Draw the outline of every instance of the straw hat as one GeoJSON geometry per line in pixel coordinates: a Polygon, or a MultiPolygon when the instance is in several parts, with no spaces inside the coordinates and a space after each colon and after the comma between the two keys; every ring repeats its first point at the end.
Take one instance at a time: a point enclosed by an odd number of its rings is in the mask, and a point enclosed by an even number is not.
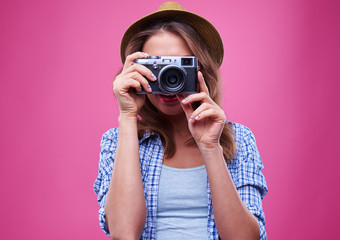
{"type": "Polygon", "coordinates": [[[126,31],[122,39],[121,46],[121,59],[124,64],[126,58],[125,53],[126,48],[132,37],[137,33],[145,29],[148,25],[152,23],[156,20],[163,19],[170,19],[174,18],[183,20],[189,24],[195,29],[205,42],[212,56],[220,66],[223,60],[224,50],[222,41],[220,36],[218,32],[215,28],[209,21],[198,15],[194,13],[185,10],[182,6],[175,2],[165,2],[159,7],[157,11],[148,15],[143,17],[132,24],[126,31]]]}

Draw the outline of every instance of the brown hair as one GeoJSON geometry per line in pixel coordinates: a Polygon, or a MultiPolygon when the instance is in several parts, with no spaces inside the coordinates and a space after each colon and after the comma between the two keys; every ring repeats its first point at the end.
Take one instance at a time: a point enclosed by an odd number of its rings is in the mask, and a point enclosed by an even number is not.
{"type": "MultiPolygon", "coordinates": [[[[220,105],[221,99],[221,78],[219,72],[218,64],[212,58],[209,53],[207,46],[195,30],[188,24],[180,20],[175,20],[163,20],[157,21],[146,29],[140,32],[133,37],[126,48],[125,57],[135,52],[141,51],[146,40],[153,35],[160,32],[170,32],[179,36],[184,39],[192,53],[198,58],[199,65],[209,91],[209,94],[213,101],[220,105]]],[[[173,156],[176,150],[173,134],[173,128],[164,115],[159,112],[146,97],[145,103],[139,112],[138,127],[140,137],[144,134],[145,130],[150,130],[159,133],[163,143],[165,154],[169,158],[173,156]]],[[[232,124],[226,124],[220,138],[220,143],[223,149],[223,155],[229,162],[233,157],[236,150],[236,146],[233,137],[232,124]]],[[[190,145],[196,144],[193,138],[186,142],[190,145]]]]}

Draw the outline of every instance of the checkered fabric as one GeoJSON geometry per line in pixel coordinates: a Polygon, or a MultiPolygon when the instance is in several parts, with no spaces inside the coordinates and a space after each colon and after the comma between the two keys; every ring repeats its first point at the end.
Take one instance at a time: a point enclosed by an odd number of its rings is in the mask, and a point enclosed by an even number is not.
{"type": "MultiPolygon", "coordinates": [[[[234,183],[241,199],[246,206],[256,217],[259,223],[261,240],[267,239],[265,228],[265,218],[262,206],[262,201],[268,190],[265,179],[261,171],[263,167],[262,161],[258,151],[253,133],[247,127],[233,122],[234,138],[237,145],[237,152],[233,160],[227,163],[228,168],[234,183]]],[[[147,217],[145,226],[142,234],[141,239],[146,240],[155,239],[156,233],[156,222],[158,195],[158,190],[164,151],[159,135],[151,132],[147,131],[139,141],[139,148],[141,171],[143,185],[147,208],[147,217]]],[[[99,208],[99,220],[100,226],[105,233],[109,236],[108,230],[105,221],[105,215],[104,208],[111,177],[117,144],[118,132],[118,128],[113,128],[104,133],[101,142],[101,147],[98,176],[95,181],[94,186],[94,190],[98,197],[99,208]]],[[[213,240],[218,239],[218,235],[215,223],[210,190],[208,178],[208,185],[207,191],[208,199],[208,209],[207,228],[209,239],[213,240]]]]}

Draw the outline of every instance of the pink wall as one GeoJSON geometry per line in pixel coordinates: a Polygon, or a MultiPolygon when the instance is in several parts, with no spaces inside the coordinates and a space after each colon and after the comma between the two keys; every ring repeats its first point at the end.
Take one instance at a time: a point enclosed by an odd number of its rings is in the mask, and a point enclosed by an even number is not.
{"type": "MultiPolygon", "coordinates": [[[[0,176],[1,188],[0,213],[0,239],[108,239],[98,227],[96,197],[91,188],[96,176],[101,134],[117,124],[117,107],[110,88],[114,74],[120,66],[119,47],[121,37],[125,29],[136,19],[156,9],[162,1],[120,1],[83,1],[69,0],[57,1],[35,0],[28,1],[2,0],[0,4],[0,94],[1,112],[0,133],[0,176]]],[[[340,194],[338,177],[339,157],[339,59],[340,25],[338,1],[312,0],[251,1],[188,1],[182,0],[181,4],[189,10],[199,13],[211,21],[221,33],[225,45],[226,55],[221,71],[224,77],[224,109],[231,120],[245,124],[254,131],[265,167],[264,171],[270,191],[264,201],[269,239],[339,239],[338,223],[340,194]]]]}

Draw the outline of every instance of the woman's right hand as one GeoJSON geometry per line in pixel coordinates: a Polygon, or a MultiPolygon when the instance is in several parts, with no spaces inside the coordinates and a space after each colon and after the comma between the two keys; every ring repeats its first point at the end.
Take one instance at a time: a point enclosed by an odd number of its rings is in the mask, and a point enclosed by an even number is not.
{"type": "Polygon", "coordinates": [[[139,111],[143,105],[145,101],[145,94],[136,94],[136,92],[140,92],[142,87],[148,93],[152,92],[149,83],[145,77],[152,81],[156,81],[156,78],[150,69],[142,65],[134,63],[136,59],[149,57],[147,53],[137,52],[126,57],[122,72],[116,77],[113,83],[113,92],[117,99],[121,115],[124,115],[136,117],[139,111]]]}

